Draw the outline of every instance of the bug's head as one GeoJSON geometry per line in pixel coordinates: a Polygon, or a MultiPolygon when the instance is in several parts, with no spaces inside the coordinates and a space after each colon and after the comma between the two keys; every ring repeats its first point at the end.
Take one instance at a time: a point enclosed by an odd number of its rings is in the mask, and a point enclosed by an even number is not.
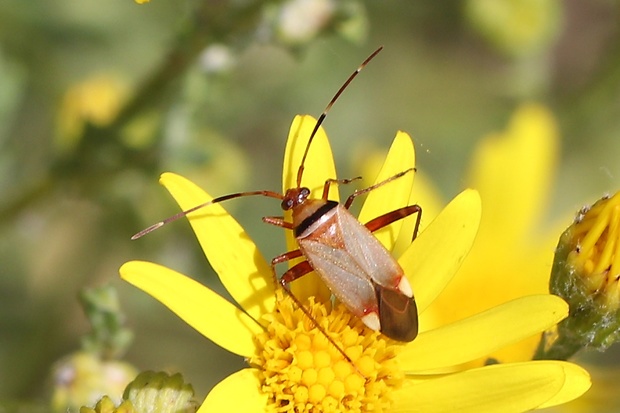
{"type": "Polygon", "coordinates": [[[299,205],[303,203],[307,199],[310,194],[310,190],[304,186],[299,188],[291,188],[286,191],[285,195],[281,204],[281,208],[286,211],[290,210],[299,205]]]}

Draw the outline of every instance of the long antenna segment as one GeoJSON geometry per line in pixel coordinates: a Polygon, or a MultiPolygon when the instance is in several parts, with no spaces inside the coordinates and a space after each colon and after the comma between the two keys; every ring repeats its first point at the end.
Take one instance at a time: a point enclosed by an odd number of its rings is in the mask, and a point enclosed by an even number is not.
{"type": "Polygon", "coordinates": [[[328,113],[343,92],[364,67],[384,48],[381,46],[363,61],[357,69],[353,72],[336,93],[330,101],[318,119],[316,124],[311,134],[304,152],[297,174],[297,188],[301,187],[301,181],[304,169],[304,164],[308,154],[311,143],[316,133],[326,117],[328,113]]]}
{"type": "MultiPolygon", "coordinates": [[[[304,164],[314,137],[332,107],[343,92],[364,67],[384,48],[380,45],[371,55],[367,57],[353,73],[348,78],[332,98],[318,119],[312,131],[303,155],[297,174],[297,187],[301,188],[301,181],[304,169],[304,164]]],[[[169,217],[135,234],[131,239],[135,240],[169,223],[185,216],[190,213],[209,205],[231,199],[240,197],[257,195],[280,199],[284,199],[284,195],[271,191],[263,190],[265,191],[256,191],[235,193],[219,197],[205,203],[198,205],[169,217]]]]}

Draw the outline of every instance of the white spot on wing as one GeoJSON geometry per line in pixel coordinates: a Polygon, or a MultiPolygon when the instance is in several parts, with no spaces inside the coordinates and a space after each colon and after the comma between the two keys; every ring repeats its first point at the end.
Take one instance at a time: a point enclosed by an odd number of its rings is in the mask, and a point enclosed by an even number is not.
{"type": "Polygon", "coordinates": [[[380,320],[376,312],[371,312],[361,318],[361,319],[366,326],[375,331],[380,331],[380,320]]]}

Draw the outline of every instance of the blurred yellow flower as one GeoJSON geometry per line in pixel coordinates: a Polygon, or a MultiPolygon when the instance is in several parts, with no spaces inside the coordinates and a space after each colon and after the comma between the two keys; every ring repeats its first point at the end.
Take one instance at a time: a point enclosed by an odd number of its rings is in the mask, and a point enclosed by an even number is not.
{"type": "Polygon", "coordinates": [[[532,54],[544,50],[552,44],[559,34],[562,23],[562,11],[563,3],[558,0],[467,0],[465,10],[465,15],[468,19],[471,26],[499,51],[508,55],[517,57],[532,54]]]}
{"type": "MultiPolygon", "coordinates": [[[[350,357],[348,362],[315,326],[274,284],[270,266],[238,223],[218,203],[189,214],[188,218],[208,259],[239,308],[190,278],[155,263],[135,261],[124,264],[119,271],[123,278],[159,300],[201,333],[219,345],[248,359],[251,367],[233,374],[218,384],[208,395],[199,411],[288,412],[444,412],[518,412],[560,404],[579,396],[588,389],[590,383],[588,373],[574,364],[555,361],[541,361],[487,366],[451,373],[455,367],[547,329],[567,315],[567,305],[559,298],[546,294],[520,298],[460,321],[431,329],[422,324],[419,336],[412,343],[398,343],[368,329],[340,305],[333,306],[315,278],[309,275],[293,283],[295,293],[331,338],[350,357]],[[305,280],[303,295],[298,286],[305,280]]],[[[480,220],[480,200],[476,191],[466,190],[454,199],[398,258],[413,287],[419,311],[422,315],[448,283],[470,248],[480,220]]],[[[360,214],[361,222],[409,203],[413,176],[406,176],[370,193],[360,214]]],[[[320,128],[308,156],[303,183],[317,196],[326,179],[336,177],[331,153],[325,132],[320,128]]],[[[283,185],[287,189],[295,179],[300,158],[316,119],[307,116],[295,118],[289,136],[284,164],[283,185]]],[[[165,173],[160,180],[184,210],[213,199],[194,184],[177,175],[165,173]]],[[[414,166],[413,144],[407,134],[399,131],[377,181],[414,166]]],[[[408,223],[397,222],[377,232],[378,239],[390,250],[403,230],[410,239],[412,228],[408,223]]],[[[330,199],[338,199],[337,188],[333,187],[330,199]]]]}
{"type": "Polygon", "coordinates": [[[138,4],[144,4],[150,2],[150,0],[136,0],[134,1],[138,4]]]}
{"type": "Polygon", "coordinates": [[[60,104],[57,123],[56,145],[61,152],[69,151],[77,145],[87,123],[100,127],[106,126],[113,121],[127,97],[128,90],[125,84],[117,77],[105,74],[98,74],[88,78],[81,82],[74,85],[66,91],[60,104]]]}
{"type": "MultiPolygon", "coordinates": [[[[454,279],[427,313],[437,318],[440,324],[456,321],[517,298],[533,294],[547,293],[553,255],[560,230],[545,233],[539,229],[544,206],[550,192],[552,173],[555,167],[558,148],[558,133],[554,118],[545,107],[534,104],[527,104],[520,107],[513,115],[505,132],[490,134],[481,141],[471,161],[471,173],[466,183],[480,192],[484,208],[478,235],[471,251],[454,279]]],[[[539,340],[538,334],[522,342],[488,355],[503,363],[527,360],[532,358],[539,340]]],[[[418,192],[419,200],[428,196],[418,192]]]]}
{"type": "Polygon", "coordinates": [[[74,411],[85,405],[92,406],[104,395],[109,395],[111,401],[119,403],[124,389],[139,372],[128,363],[117,360],[104,360],[96,354],[80,351],[67,356],[60,360],[54,365],[52,373],[52,392],[51,407],[54,412],[63,413],[69,410],[74,411]]]}

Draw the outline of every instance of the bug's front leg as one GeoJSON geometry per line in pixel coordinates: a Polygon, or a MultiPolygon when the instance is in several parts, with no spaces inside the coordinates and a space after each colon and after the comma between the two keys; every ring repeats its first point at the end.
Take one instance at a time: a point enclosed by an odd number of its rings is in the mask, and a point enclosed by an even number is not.
{"type": "Polygon", "coordinates": [[[415,172],[417,170],[414,168],[410,168],[390,177],[369,187],[362,189],[357,190],[352,193],[348,198],[344,205],[345,209],[349,209],[355,199],[359,196],[367,193],[378,188],[411,172],[415,172]]]}
{"type": "Polygon", "coordinates": [[[292,230],[294,225],[290,222],[285,221],[283,217],[276,217],[270,216],[268,217],[263,217],[262,219],[265,223],[281,227],[283,228],[292,230]]]}
{"type": "Polygon", "coordinates": [[[275,282],[281,284],[284,289],[288,291],[288,284],[306,274],[312,271],[312,268],[308,262],[304,261],[292,267],[283,274],[282,277],[278,278],[276,268],[277,265],[302,256],[301,250],[297,249],[282,254],[275,257],[271,260],[271,267],[273,276],[275,282]],[[308,266],[303,266],[300,264],[305,264],[308,266]]]}
{"type": "Polygon", "coordinates": [[[359,176],[354,178],[346,179],[327,179],[324,185],[322,197],[323,200],[327,200],[328,198],[330,186],[333,184],[348,184],[356,180],[360,180],[363,177],[359,176]]]}

